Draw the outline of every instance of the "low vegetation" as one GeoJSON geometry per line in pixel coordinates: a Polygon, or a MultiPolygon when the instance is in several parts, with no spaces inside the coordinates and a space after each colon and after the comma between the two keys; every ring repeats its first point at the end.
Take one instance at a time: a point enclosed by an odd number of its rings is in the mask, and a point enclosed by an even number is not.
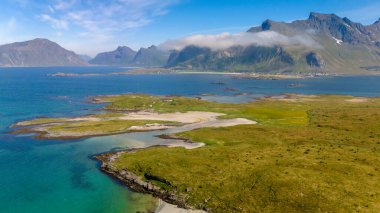
{"type": "Polygon", "coordinates": [[[101,135],[116,134],[130,132],[128,128],[135,126],[140,126],[157,124],[168,125],[175,125],[175,122],[162,121],[142,120],[121,120],[116,119],[112,120],[91,121],[73,122],[65,123],[49,126],[44,130],[51,135],[57,135],[58,137],[62,136],[66,136],[70,137],[71,135],[76,136],[101,135]]]}
{"type": "Polygon", "coordinates": [[[219,104],[193,99],[176,97],[170,101],[160,102],[160,97],[140,96],[121,96],[109,98],[112,103],[106,107],[112,109],[143,109],[152,108],[157,111],[167,112],[171,111],[202,110],[224,112],[227,117],[243,117],[255,120],[260,124],[218,128],[205,128],[181,133],[177,135],[194,141],[207,143],[205,147],[194,149],[155,147],[122,154],[118,159],[112,162],[113,166],[119,170],[128,170],[140,176],[145,180],[185,198],[189,205],[212,212],[380,212],[380,115],[380,99],[368,99],[345,96],[307,96],[289,95],[280,99],[269,98],[250,103],[240,104],[219,104]]]}
{"type": "Polygon", "coordinates": [[[15,133],[37,133],[37,138],[49,138],[47,139],[60,138],[64,139],[79,138],[93,136],[117,134],[131,132],[141,131],[158,128],[157,129],[180,125],[180,123],[171,121],[151,120],[131,120],[121,119],[127,114],[119,113],[104,113],[102,114],[98,114],[72,118],[38,118],[33,120],[20,122],[12,126],[20,128],[13,132],[15,133]]]}
{"type": "MultiPolygon", "coordinates": [[[[307,117],[305,104],[301,105],[294,104],[282,101],[275,102],[271,99],[264,99],[258,102],[240,104],[228,103],[220,103],[202,100],[197,98],[189,98],[174,96],[168,96],[164,97],[160,96],[138,95],[121,95],[117,96],[107,96],[99,98],[103,101],[110,103],[105,108],[109,110],[133,110],[137,111],[146,110],[151,110],[162,113],[197,111],[218,112],[226,114],[220,118],[245,118],[259,121],[263,123],[282,124],[292,125],[307,124],[307,117]]],[[[288,95],[291,101],[292,96],[288,95]]]]}

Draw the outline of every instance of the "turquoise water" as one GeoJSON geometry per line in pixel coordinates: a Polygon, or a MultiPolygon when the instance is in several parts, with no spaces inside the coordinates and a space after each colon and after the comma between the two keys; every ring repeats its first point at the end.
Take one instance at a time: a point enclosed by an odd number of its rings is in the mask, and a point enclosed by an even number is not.
{"type": "Polygon", "coordinates": [[[122,68],[112,67],[89,67],[87,68],[0,68],[0,212],[9,213],[28,212],[129,212],[144,211],[155,206],[155,201],[152,197],[132,192],[108,176],[100,172],[98,163],[92,159],[92,155],[112,150],[147,146],[166,142],[152,137],[158,132],[126,134],[70,141],[38,141],[29,136],[19,136],[8,134],[10,125],[18,121],[41,116],[56,116],[79,115],[97,112],[101,105],[89,104],[88,97],[96,95],[130,93],[171,94],[191,96],[199,96],[203,94],[202,98],[218,101],[248,101],[257,97],[287,93],[320,94],[349,94],[359,96],[380,96],[380,77],[367,76],[322,78],[316,79],[294,80],[271,80],[237,79],[228,76],[210,75],[110,75],[86,77],[75,77],[59,78],[46,75],[58,72],[83,73],[105,73],[126,71],[122,68]]]}

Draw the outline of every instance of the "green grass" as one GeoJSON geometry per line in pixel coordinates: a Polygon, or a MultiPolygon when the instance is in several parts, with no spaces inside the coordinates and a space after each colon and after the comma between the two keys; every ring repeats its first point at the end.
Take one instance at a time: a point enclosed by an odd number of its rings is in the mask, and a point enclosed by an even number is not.
{"type": "Polygon", "coordinates": [[[43,124],[56,123],[63,122],[67,119],[63,118],[36,118],[38,119],[34,119],[29,121],[24,121],[19,123],[20,126],[25,126],[36,125],[43,124]]]}
{"type": "MultiPolygon", "coordinates": [[[[349,103],[350,96],[320,96],[312,97],[292,96],[288,101],[268,99],[246,104],[224,105],[215,104],[207,111],[227,112],[226,117],[239,117],[253,118],[260,122],[256,125],[244,125],[222,128],[207,128],[180,133],[178,135],[192,140],[206,143],[206,147],[190,150],[182,148],[166,148],[162,147],[150,148],[131,153],[124,154],[113,164],[119,169],[127,169],[143,177],[148,174],[166,181],[151,180],[154,184],[184,196],[189,204],[201,209],[206,209],[211,212],[380,212],[380,99],[371,99],[362,103],[349,103]]],[[[164,106],[164,111],[175,109],[164,106]]],[[[196,104],[203,107],[209,103],[196,104]]],[[[195,106],[185,106],[189,109],[195,106]]],[[[188,100],[194,103],[198,101],[188,100]]]]}
{"type": "Polygon", "coordinates": [[[155,124],[153,123],[171,125],[177,124],[174,122],[163,121],[143,120],[120,120],[114,119],[116,120],[93,121],[87,121],[79,122],[67,123],[56,125],[51,126],[47,128],[47,131],[51,133],[64,133],[68,134],[73,133],[83,133],[104,134],[114,134],[126,132],[130,127],[135,126],[142,126],[148,124],[155,124]]]}
{"type": "Polygon", "coordinates": [[[220,118],[245,118],[268,123],[285,124],[304,125],[307,123],[306,105],[304,104],[297,106],[294,104],[278,100],[263,100],[259,102],[246,103],[242,104],[224,103],[220,103],[201,100],[195,98],[154,96],[144,95],[120,95],[100,98],[104,101],[111,102],[105,108],[109,110],[151,110],[163,113],[177,112],[198,111],[216,112],[225,113],[226,115],[220,118]]]}

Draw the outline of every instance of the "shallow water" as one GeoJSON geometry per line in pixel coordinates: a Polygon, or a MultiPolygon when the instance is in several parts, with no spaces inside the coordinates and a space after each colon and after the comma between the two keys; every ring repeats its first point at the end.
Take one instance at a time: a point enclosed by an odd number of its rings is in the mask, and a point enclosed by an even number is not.
{"type": "Polygon", "coordinates": [[[68,141],[38,141],[29,136],[20,136],[8,134],[10,125],[18,121],[41,116],[70,116],[87,114],[96,112],[102,105],[96,105],[88,103],[88,97],[97,95],[129,93],[170,94],[193,96],[201,96],[206,99],[217,101],[230,102],[249,101],[257,97],[287,93],[320,94],[349,94],[359,96],[380,96],[380,77],[369,76],[363,77],[335,77],[312,79],[278,80],[235,79],[230,76],[189,74],[190,75],[117,75],[71,77],[59,78],[46,75],[58,72],[81,73],[105,73],[126,71],[122,68],[112,67],[88,67],[86,68],[0,68],[0,206],[1,212],[74,212],[128,212],[143,211],[154,206],[156,201],[152,197],[132,192],[101,172],[98,167],[98,163],[90,157],[95,154],[113,150],[141,147],[173,142],[153,137],[157,135],[175,130],[127,134],[68,141]],[[225,84],[214,84],[221,81],[225,84]]]}

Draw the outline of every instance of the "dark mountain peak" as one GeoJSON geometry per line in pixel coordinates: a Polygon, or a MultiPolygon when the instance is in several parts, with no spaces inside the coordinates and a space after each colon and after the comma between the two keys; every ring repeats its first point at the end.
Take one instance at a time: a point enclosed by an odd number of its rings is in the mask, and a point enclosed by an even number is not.
{"type": "Polygon", "coordinates": [[[268,19],[264,21],[261,26],[262,30],[266,31],[271,29],[271,28],[273,25],[274,21],[273,21],[269,19],[268,19]]]}
{"type": "Polygon", "coordinates": [[[133,52],[135,51],[130,48],[131,47],[124,46],[118,46],[116,50],[116,51],[123,52],[133,52]]]}
{"type": "Polygon", "coordinates": [[[316,20],[325,21],[329,20],[338,19],[340,20],[341,18],[335,14],[331,13],[333,14],[328,14],[313,12],[311,12],[309,16],[308,20],[316,20]]]}
{"type": "Polygon", "coordinates": [[[137,52],[129,47],[125,46],[121,46],[117,47],[114,51],[100,53],[93,59],[89,61],[91,64],[108,65],[117,65],[140,66],[161,66],[165,65],[168,57],[168,53],[160,50],[155,46],[153,45],[147,48],[140,48],[137,52]]]}
{"type": "Polygon", "coordinates": [[[364,26],[362,24],[358,23],[352,21],[346,17],[342,18],[334,14],[311,13],[308,20],[307,19],[308,26],[325,35],[331,36],[335,38],[343,41],[343,42],[355,45],[360,44],[369,44],[370,42],[368,29],[364,26]]]}
{"type": "Polygon", "coordinates": [[[91,64],[108,65],[127,65],[131,63],[136,53],[135,51],[130,48],[126,46],[119,46],[113,51],[100,53],[93,59],[89,61],[91,64]]]}
{"type": "Polygon", "coordinates": [[[146,48],[142,47],[137,51],[137,54],[139,54],[139,52],[144,52],[149,51],[150,52],[157,51],[161,51],[156,47],[158,46],[152,45],[146,48]]]}
{"type": "Polygon", "coordinates": [[[151,45],[151,46],[147,48],[151,50],[156,50],[157,48],[158,47],[154,45],[151,45]]]}
{"type": "Polygon", "coordinates": [[[378,20],[374,22],[374,25],[380,25],[380,17],[378,20]]]}

